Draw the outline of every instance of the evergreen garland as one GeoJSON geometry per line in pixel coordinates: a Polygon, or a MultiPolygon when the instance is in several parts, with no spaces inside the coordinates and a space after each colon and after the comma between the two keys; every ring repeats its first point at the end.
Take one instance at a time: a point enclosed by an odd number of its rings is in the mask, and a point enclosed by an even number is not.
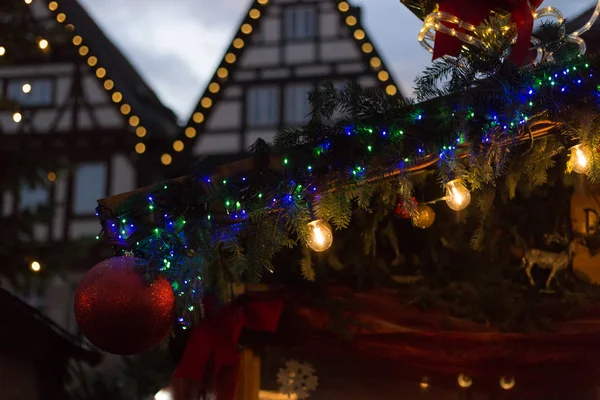
{"type": "MultiPolygon", "coordinates": [[[[492,318],[506,329],[520,329],[534,306],[522,302],[538,301],[518,267],[518,258],[511,249],[538,246],[544,233],[570,230],[561,219],[568,211],[569,164],[563,154],[572,144],[581,143],[592,149],[599,149],[597,98],[596,59],[571,58],[567,50],[556,53],[559,63],[521,69],[505,61],[509,43],[501,36],[487,53],[467,51],[457,60],[436,62],[416,81],[419,104],[350,83],[340,90],[328,83],[310,94],[313,109],[310,121],[303,127],[288,130],[278,135],[272,145],[259,140],[252,148],[254,157],[244,163],[209,171],[201,162],[188,178],[159,185],[149,192],[144,191],[122,203],[113,215],[103,212],[104,226],[119,225],[115,232],[104,231],[120,248],[132,248],[139,256],[152,260],[156,269],[170,278],[178,295],[183,325],[198,317],[187,311],[193,297],[212,290],[226,299],[230,282],[290,282],[290,271],[298,271],[307,281],[336,281],[361,287],[379,285],[401,286],[405,275],[419,276],[414,299],[419,305],[446,304],[449,313],[489,322],[492,318]],[[413,216],[416,211],[412,198],[427,202],[444,197],[440,186],[458,177],[466,181],[473,192],[472,206],[461,213],[436,208],[438,222],[428,231],[421,231],[394,217],[392,211],[401,201],[413,216]],[[324,254],[313,254],[305,245],[309,236],[308,223],[316,218],[330,223],[335,232],[334,247],[324,254]],[[500,313],[500,299],[518,308],[500,313]],[[553,195],[559,203],[544,200],[553,195]],[[290,266],[290,260],[300,260],[299,264],[290,266]],[[586,118],[576,111],[586,109],[586,118]]],[[[572,301],[574,291],[587,290],[574,283],[556,296],[556,303],[572,301]]],[[[600,178],[599,156],[594,150],[588,175],[592,182],[600,178]]],[[[482,29],[494,31],[503,21],[490,20],[482,29]]],[[[544,323],[527,322],[544,328],[548,316],[539,314],[544,323]]]]}

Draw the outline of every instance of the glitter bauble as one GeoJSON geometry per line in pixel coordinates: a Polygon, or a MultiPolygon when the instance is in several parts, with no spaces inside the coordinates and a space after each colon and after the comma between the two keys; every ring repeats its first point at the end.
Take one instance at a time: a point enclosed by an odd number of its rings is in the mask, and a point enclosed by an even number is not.
{"type": "Polygon", "coordinates": [[[152,282],[145,280],[139,267],[145,262],[132,256],[110,258],[94,266],[83,278],[80,282],[75,295],[75,316],[81,331],[92,344],[107,352],[122,355],[129,355],[147,351],[158,345],[168,333],[173,322],[175,298],[172,288],[167,279],[162,276],[152,282]]]}
{"type": "Polygon", "coordinates": [[[435,213],[429,205],[425,204],[418,204],[415,212],[412,218],[412,221],[414,226],[422,229],[426,229],[432,226],[435,220],[435,213]]]}
{"type": "Polygon", "coordinates": [[[411,219],[411,208],[417,205],[418,203],[414,197],[411,198],[412,205],[407,206],[404,201],[405,200],[400,199],[395,209],[395,213],[401,218],[406,220],[411,219]]]}

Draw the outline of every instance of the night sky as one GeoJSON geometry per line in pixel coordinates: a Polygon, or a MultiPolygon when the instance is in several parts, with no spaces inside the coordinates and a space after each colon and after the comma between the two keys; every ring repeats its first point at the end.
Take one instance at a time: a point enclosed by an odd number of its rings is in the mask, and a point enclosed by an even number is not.
{"type": "MultiPolygon", "coordinates": [[[[223,55],[247,10],[250,0],[79,0],[109,37],[125,54],[167,106],[173,109],[182,121],[187,120],[213,72],[223,55]]],[[[405,93],[411,94],[414,79],[430,61],[430,56],[419,44],[416,38],[421,22],[397,0],[350,0],[351,4],[362,6],[364,24],[395,78],[405,93]]],[[[576,16],[595,2],[591,0],[546,0],[542,6],[556,6],[567,16],[576,16]]]]}

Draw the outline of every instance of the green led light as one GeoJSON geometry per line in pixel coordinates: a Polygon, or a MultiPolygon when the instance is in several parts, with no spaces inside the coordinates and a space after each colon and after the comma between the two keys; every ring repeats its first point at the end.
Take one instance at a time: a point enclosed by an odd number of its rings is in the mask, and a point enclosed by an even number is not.
{"type": "Polygon", "coordinates": [[[358,173],[355,171],[353,171],[353,175],[356,175],[358,173]]]}
{"type": "Polygon", "coordinates": [[[162,188],[167,189],[167,185],[166,185],[162,188]]]}
{"type": "Polygon", "coordinates": [[[101,238],[98,236],[96,236],[96,240],[99,240],[101,238]]]}
{"type": "Polygon", "coordinates": [[[312,171],[312,166],[308,165],[310,166],[307,167],[308,171],[312,171]]]}
{"type": "Polygon", "coordinates": [[[236,207],[239,208],[241,207],[241,203],[240,202],[236,202],[236,207]]]}
{"type": "Polygon", "coordinates": [[[409,162],[410,161],[409,158],[405,158],[404,161],[405,162],[409,162]]]}
{"type": "Polygon", "coordinates": [[[126,233],[125,230],[122,230],[121,233],[123,235],[127,234],[126,233]]]}
{"type": "Polygon", "coordinates": [[[262,198],[263,196],[262,192],[261,194],[260,192],[258,195],[259,198],[262,198]]]}
{"type": "Polygon", "coordinates": [[[157,228],[155,228],[154,231],[154,233],[158,234],[159,233],[159,229],[157,228]]]}
{"type": "Polygon", "coordinates": [[[529,106],[532,107],[533,106],[533,102],[529,102],[529,106]]]}
{"type": "Polygon", "coordinates": [[[126,223],[126,219],[122,219],[122,223],[126,223]]]}
{"type": "Polygon", "coordinates": [[[227,180],[225,179],[221,182],[225,185],[227,184],[227,180]]]}
{"type": "Polygon", "coordinates": [[[585,65],[586,68],[589,68],[589,64],[587,62],[585,65]]]}
{"type": "Polygon", "coordinates": [[[402,130],[400,130],[399,133],[400,135],[404,135],[404,131],[402,130]]]}
{"type": "Polygon", "coordinates": [[[228,207],[230,206],[230,201],[226,201],[225,205],[228,207]]]}
{"type": "Polygon", "coordinates": [[[370,153],[372,150],[372,146],[369,145],[367,148],[370,153]]]}
{"type": "Polygon", "coordinates": [[[154,208],[153,204],[152,206],[151,204],[149,207],[150,210],[153,210],[154,208]]]}
{"type": "Polygon", "coordinates": [[[193,311],[194,310],[194,306],[189,306],[188,309],[189,311],[193,311]]]}
{"type": "Polygon", "coordinates": [[[288,164],[288,160],[286,157],[283,161],[284,165],[287,165],[288,164]]]}
{"type": "Polygon", "coordinates": [[[208,215],[207,218],[209,220],[211,220],[211,215],[208,215]]]}
{"type": "Polygon", "coordinates": [[[554,86],[555,84],[554,80],[553,82],[552,80],[551,85],[554,86]]]}

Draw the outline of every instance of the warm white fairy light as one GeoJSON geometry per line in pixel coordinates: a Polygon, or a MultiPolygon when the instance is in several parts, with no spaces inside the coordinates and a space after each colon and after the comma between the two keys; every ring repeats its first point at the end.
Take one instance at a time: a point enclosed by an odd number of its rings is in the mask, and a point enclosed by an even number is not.
{"type": "Polygon", "coordinates": [[[14,122],[18,123],[22,120],[22,116],[21,113],[17,112],[15,112],[12,117],[14,122]]]}
{"type": "Polygon", "coordinates": [[[572,170],[577,173],[583,174],[587,172],[590,167],[590,163],[591,153],[588,147],[583,144],[579,144],[571,148],[571,155],[570,153],[572,170]]]}
{"type": "Polygon", "coordinates": [[[41,264],[37,261],[32,261],[30,264],[30,269],[34,272],[39,272],[41,269],[41,264]]]}
{"type": "Polygon", "coordinates": [[[468,388],[472,386],[473,382],[472,378],[469,376],[465,374],[460,374],[457,379],[457,381],[460,387],[464,388],[468,388]]]}
{"type": "Polygon", "coordinates": [[[31,4],[33,0],[24,0],[26,4],[31,4]]]}
{"type": "Polygon", "coordinates": [[[31,88],[32,89],[30,84],[26,83],[22,85],[22,89],[23,93],[27,93],[26,94],[31,92],[31,88]]]}
{"type": "Polygon", "coordinates": [[[39,48],[43,50],[48,48],[49,42],[45,39],[41,38],[43,39],[39,39],[38,44],[39,48]]]}
{"type": "Polygon", "coordinates": [[[6,51],[5,47],[1,46],[0,47],[0,56],[4,56],[6,52],[6,51]]]}
{"type": "Polygon", "coordinates": [[[464,184],[460,178],[451,181],[446,184],[446,197],[444,198],[449,207],[454,210],[459,211],[465,209],[470,203],[471,199],[471,195],[469,191],[464,184]]]}
{"type": "Polygon", "coordinates": [[[325,251],[331,247],[333,241],[333,237],[331,229],[324,221],[320,220],[316,220],[308,223],[309,233],[309,237],[307,242],[307,246],[316,252],[321,252],[325,251]]]}
{"type": "Polygon", "coordinates": [[[514,378],[512,377],[501,377],[500,381],[499,383],[501,388],[505,390],[509,390],[513,388],[514,388],[515,384],[516,383],[514,378]]]}

